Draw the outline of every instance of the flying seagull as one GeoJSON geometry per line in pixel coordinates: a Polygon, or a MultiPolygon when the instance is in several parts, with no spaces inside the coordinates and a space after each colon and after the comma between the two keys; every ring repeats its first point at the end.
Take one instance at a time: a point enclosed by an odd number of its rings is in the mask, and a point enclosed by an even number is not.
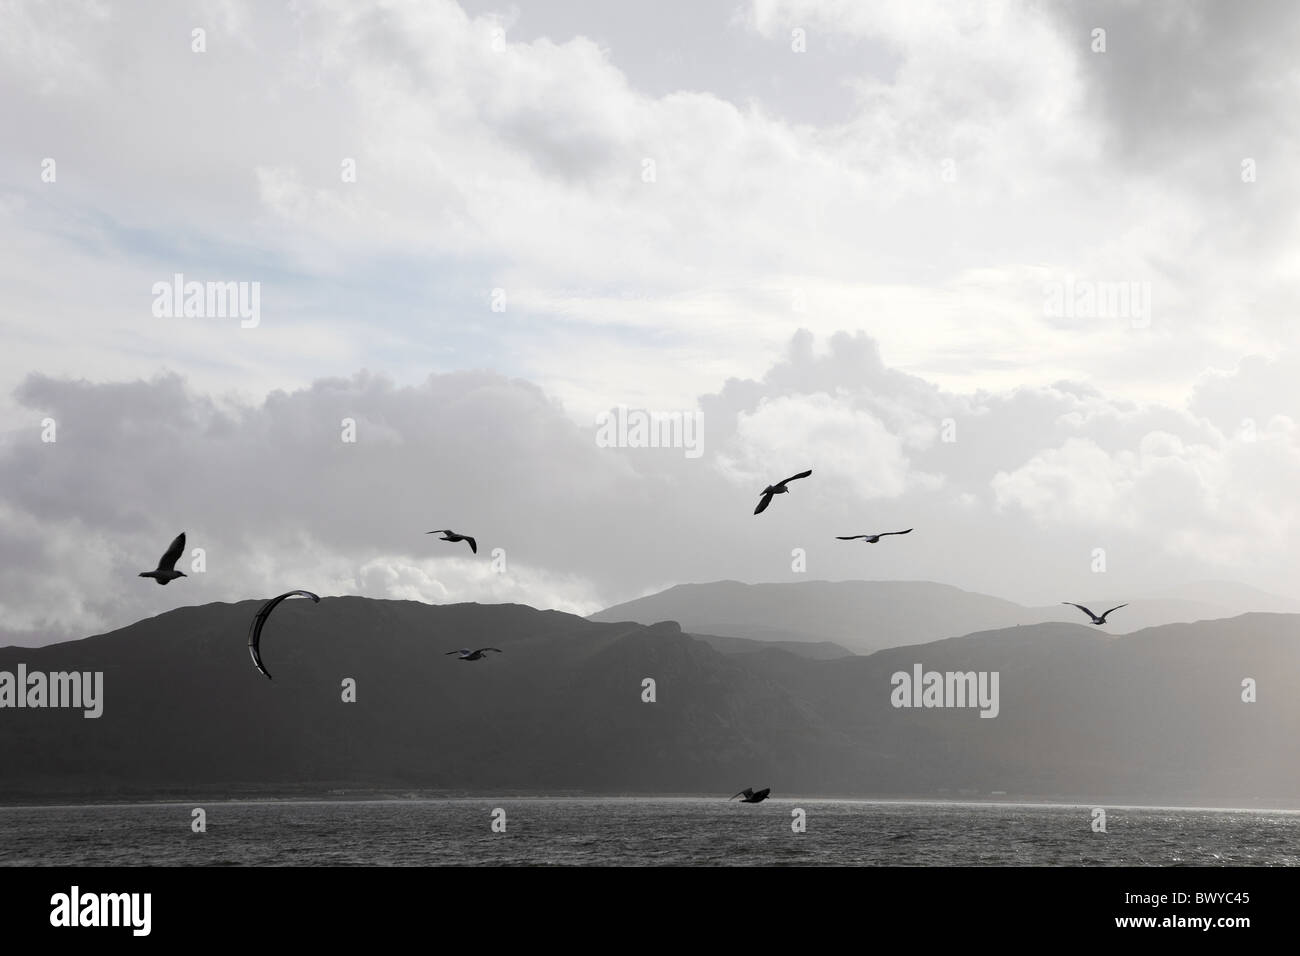
{"type": "Polygon", "coordinates": [[[1095,614],[1089,609],[1081,605],[1070,602],[1062,602],[1063,604],[1075,607],[1087,614],[1091,619],[1091,623],[1095,625],[1101,625],[1106,623],[1107,616],[1114,611],[1126,606],[1128,604],[1122,604],[1116,607],[1109,609],[1099,616],[1095,614]]]}
{"type": "Polygon", "coordinates": [[[464,541],[468,542],[473,553],[477,554],[477,544],[475,538],[457,533],[448,529],[437,530],[426,532],[428,534],[441,534],[444,536],[440,540],[452,542],[457,542],[464,541]]]}
{"type": "Polygon", "coordinates": [[[729,799],[734,799],[738,796],[743,796],[742,803],[757,803],[761,802],[767,798],[771,792],[770,788],[765,788],[756,792],[751,788],[747,788],[729,799]]]}
{"type": "Polygon", "coordinates": [[[140,572],[138,576],[152,578],[160,585],[165,585],[176,578],[188,576],[174,569],[185,548],[186,536],[183,531],[172,541],[167,550],[160,559],[156,570],[147,572],[140,572]]]}
{"type": "Polygon", "coordinates": [[[862,539],[867,543],[877,543],[882,537],[890,535],[901,535],[909,533],[914,529],[910,528],[903,531],[889,532],[874,534],[866,534],[850,536],[837,536],[837,540],[851,540],[862,539]]]}
{"type": "Polygon", "coordinates": [[[458,659],[464,661],[472,661],[485,658],[485,652],[490,652],[503,653],[500,649],[488,647],[472,650],[466,648],[462,648],[456,651],[446,652],[445,657],[454,654],[459,655],[458,659]]]}
{"type": "Polygon", "coordinates": [[[761,499],[754,512],[755,515],[762,513],[768,506],[773,496],[789,492],[787,485],[792,481],[808,477],[813,473],[810,469],[801,473],[792,476],[774,485],[769,485],[763,490],[761,499]]]}

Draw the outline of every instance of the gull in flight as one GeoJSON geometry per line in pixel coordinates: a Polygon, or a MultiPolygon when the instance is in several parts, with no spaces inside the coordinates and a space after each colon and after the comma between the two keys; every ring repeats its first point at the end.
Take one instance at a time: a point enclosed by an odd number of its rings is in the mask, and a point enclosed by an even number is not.
{"type": "Polygon", "coordinates": [[[483,659],[486,652],[490,652],[503,653],[500,649],[489,647],[477,649],[472,651],[466,647],[455,651],[447,652],[444,656],[454,655],[453,654],[459,655],[458,659],[464,661],[473,661],[483,659]]]}
{"type": "Polygon", "coordinates": [[[747,788],[734,796],[728,799],[731,800],[738,796],[743,796],[741,802],[748,803],[757,803],[761,802],[768,797],[771,791],[770,788],[765,788],[756,792],[751,788],[747,788]]]}
{"type": "Polygon", "coordinates": [[[1091,610],[1084,606],[1070,602],[1062,602],[1063,604],[1075,607],[1089,616],[1092,624],[1097,625],[1105,624],[1107,616],[1114,611],[1126,606],[1128,604],[1122,604],[1106,611],[1099,616],[1093,613],[1091,610]]]}
{"type": "Polygon", "coordinates": [[[850,536],[837,536],[837,540],[851,540],[862,539],[867,543],[877,543],[882,537],[892,535],[901,535],[909,533],[914,529],[910,528],[903,531],[889,532],[874,534],[865,534],[850,536]]]}
{"type": "Polygon", "coordinates": [[[183,531],[172,541],[167,550],[160,559],[157,567],[154,571],[140,572],[138,576],[152,578],[160,585],[165,585],[176,578],[188,576],[175,570],[175,565],[180,558],[185,548],[186,536],[183,531]]]}
{"type": "Polygon", "coordinates": [[[769,485],[763,490],[761,499],[754,512],[755,516],[766,510],[775,494],[789,493],[788,482],[808,477],[813,473],[810,469],[801,473],[792,476],[774,485],[769,485]]]}
{"type": "Polygon", "coordinates": [[[438,540],[453,542],[467,541],[473,553],[477,554],[477,544],[475,538],[457,533],[448,529],[437,530],[426,532],[428,534],[441,534],[444,536],[438,540]]]}

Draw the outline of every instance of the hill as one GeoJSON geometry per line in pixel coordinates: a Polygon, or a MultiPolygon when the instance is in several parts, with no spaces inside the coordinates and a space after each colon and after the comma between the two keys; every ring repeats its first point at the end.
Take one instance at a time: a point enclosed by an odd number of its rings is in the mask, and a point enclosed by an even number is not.
{"type": "Polygon", "coordinates": [[[1296,615],[1268,614],[1158,627],[1117,638],[1072,622],[1023,625],[857,656],[818,660],[768,646],[725,655],[675,624],[602,623],[517,605],[433,605],[348,597],[282,604],[263,633],[263,655],[275,681],[257,675],[247,656],[245,633],[258,601],[182,608],[105,635],[43,648],[0,648],[0,670],[104,672],[103,717],[84,720],[80,711],[0,708],[0,798],[7,800],[176,796],[340,788],[698,793],[729,794],[747,785],[772,786],[777,793],[937,796],[1006,791],[1011,798],[1300,806],[1300,704],[1292,691],[1300,682],[1296,615]],[[891,678],[920,664],[925,671],[998,672],[997,718],[981,718],[976,708],[895,708],[891,678]],[[498,646],[505,652],[471,664],[444,655],[454,647],[498,646]],[[1241,702],[1241,681],[1258,681],[1258,703],[1241,702]],[[356,680],[357,702],[341,701],[343,679],[356,680]],[[656,702],[642,702],[643,679],[655,680],[656,702]]]}

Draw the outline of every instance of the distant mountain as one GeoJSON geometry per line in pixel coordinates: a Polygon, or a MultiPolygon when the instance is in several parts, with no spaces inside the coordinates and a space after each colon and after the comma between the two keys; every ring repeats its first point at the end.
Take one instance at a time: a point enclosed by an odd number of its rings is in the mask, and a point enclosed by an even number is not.
{"type": "MultiPolygon", "coordinates": [[[[1241,584],[1221,581],[1200,581],[1176,588],[1165,589],[1142,595],[1121,595],[1113,593],[1102,597],[1091,596],[1080,602],[1100,613],[1108,608],[1127,603],[1108,623],[1107,630],[1113,633],[1126,633],[1163,624],[1227,618],[1255,612],[1284,613],[1300,613],[1300,603],[1241,584]]],[[[1035,608],[1051,620],[1083,620],[1075,609],[1059,606],[1035,608]]]]}
{"type": "Polygon", "coordinates": [[[677,620],[685,631],[771,641],[804,642],[831,641],[859,654],[895,646],[926,642],[998,627],[1035,623],[1056,618],[1042,609],[1029,609],[1005,600],[931,582],[873,581],[773,583],[752,585],[731,581],[702,584],[686,584],[600,611],[588,618],[593,621],[650,623],[662,620],[677,620]]]}
{"type": "MultiPolygon", "coordinates": [[[[678,620],[685,631],[771,642],[788,647],[795,642],[833,642],[857,654],[1017,625],[1052,622],[1089,624],[1082,612],[1061,603],[1031,607],[938,583],[907,581],[818,581],[754,584],[726,581],[683,585],[596,612],[589,621],[650,623],[663,620],[678,620]]],[[[1205,582],[1152,595],[1066,596],[1098,612],[1127,603],[1099,632],[1120,635],[1169,623],[1219,619],[1254,612],[1300,613],[1300,604],[1242,585],[1223,582],[1205,582]]]]}
{"type": "Polygon", "coordinates": [[[1288,613],[1300,613],[1300,602],[1273,594],[1247,585],[1233,582],[1211,580],[1194,582],[1183,586],[1152,593],[1151,598],[1168,598],[1206,603],[1227,611],[1229,616],[1255,612],[1288,613]]]}
{"type": "Polygon", "coordinates": [[[1300,699],[1292,692],[1300,678],[1300,616],[1251,613],[1234,619],[1163,626],[1112,639],[1085,625],[1053,624],[1017,627],[818,665],[777,661],[775,654],[754,659],[768,663],[768,674],[792,692],[814,702],[814,712],[854,740],[859,759],[892,787],[903,791],[986,792],[1163,803],[1218,801],[1222,804],[1300,806],[1300,740],[1293,731],[1300,719],[1300,699]],[[1000,713],[996,719],[981,719],[971,710],[893,709],[881,691],[893,672],[909,670],[916,662],[936,671],[997,671],[1000,675],[1000,713]],[[1242,680],[1257,681],[1258,701],[1244,703],[1242,680]]]}
{"type": "Polygon", "coordinates": [[[740,662],[749,654],[724,655],[667,623],[654,626],[593,624],[575,616],[516,605],[432,605],[347,597],[284,603],[262,633],[262,656],[275,681],[259,676],[248,658],[245,634],[259,601],[179,609],[95,638],[43,647],[0,649],[0,670],[105,672],[104,715],[85,720],[79,711],[0,709],[0,794],[11,798],[71,794],[223,792],[304,786],[728,791],[732,784],[797,766],[810,770],[818,759],[803,746],[823,734],[793,698],[740,662]],[[444,654],[455,647],[497,646],[504,652],[470,664],[444,654]],[[658,681],[658,703],[641,702],[644,677],[658,681]],[[357,703],[341,702],[343,679],[356,680],[357,703]]]}
{"type": "Polygon", "coordinates": [[[1005,791],[1009,797],[1105,802],[1300,805],[1300,616],[1267,614],[1160,627],[1117,638],[1077,623],[1025,625],[859,656],[817,660],[769,647],[726,655],[674,624],[601,623],[516,605],[431,605],[357,598],[325,598],[319,603],[285,602],[263,635],[263,655],[275,681],[257,675],[247,656],[245,632],[258,601],[179,609],[99,637],[42,648],[0,648],[0,671],[104,671],[104,716],[88,721],[77,711],[0,708],[0,799],[226,796],[271,791],[383,788],[494,791],[690,792],[729,795],[744,786],[773,786],[775,794],[951,795],[1005,791]],[[998,672],[998,717],[987,720],[972,708],[895,708],[891,676],[925,670],[998,672]],[[505,652],[471,664],[443,655],[452,648],[498,646],[505,652]],[[341,702],[341,681],[356,680],[357,703],[341,702]],[[1245,678],[1258,681],[1258,702],[1240,700],[1245,678]],[[641,700],[645,678],[655,680],[656,702],[641,700]]]}
{"type": "MultiPolygon", "coordinates": [[[[1089,597],[1076,601],[1100,614],[1123,603],[1129,605],[1114,613],[1100,630],[1104,633],[1123,634],[1171,623],[1185,623],[1226,618],[1249,612],[1208,602],[1166,597],[1119,597],[1113,596],[1089,597]]],[[[1045,621],[1056,621],[1089,624],[1088,619],[1077,609],[1059,604],[1028,609],[1045,621]]]]}
{"type": "Polygon", "coordinates": [[[852,656],[853,652],[837,644],[827,641],[808,642],[804,641],[760,640],[725,636],[691,633],[690,637],[703,641],[723,654],[734,654],[753,653],[764,650],[776,649],[788,652],[797,656],[815,660],[830,660],[848,656],[852,656]]]}

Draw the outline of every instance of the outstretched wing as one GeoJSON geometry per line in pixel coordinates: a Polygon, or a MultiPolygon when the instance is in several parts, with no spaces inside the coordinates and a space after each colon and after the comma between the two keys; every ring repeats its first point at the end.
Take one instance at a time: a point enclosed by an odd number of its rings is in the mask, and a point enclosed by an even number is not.
{"type": "Polygon", "coordinates": [[[172,541],[167,550],[160,559],[157,570],[172,571],[184,550],[187,535],[183,532],[172,541]]]}
{"type": "Polygon", "coordinates": [[[475,653],[483,653],[489,651],[499,653],[503,653],[500,649],[492,647],[484,647],[486,648],[481,648],[475,653]]]}
{"type": "Polygon", "coordinates": [[[1114,611],[1126,606],[1128,604],[1122,604],[1108,610],[1100,616],[1104,619],[1108,615],[1114,611]]]}
{"type": "Polygon", "coordinates": [[[837,536],[837,540],[854,540],[868,537],[868,535],[862,534],[861,535],[847,536],[837,536]]]}
{"type": "Polygon", "coordinates": [[[739,796],[743,796],[748,797],[753,795],[753,791],[752,788],[747,788],[729,798],[730,799],[734,799],[739,796]]]}
{"type": "Polygon", "coordinates": [[[880,536],[893,535],[901,535],[910,533],[914,529],[910,528],[903,531],[889,532],[885,532],[880,534],[880,536]]]}
{"type": "Polygon", "coordinates": [[[448,529],[439,529],[431,531],[424,532],[427,534],[440,534],[449,533],[448,529]]]}
{"type": "Polygon", "coordinates": [[[773,496],[771,492],[765,492],[762,497],[754,512],[755,515],[759,514],[766,510],[771,501],[773,496]]]}
{"type": "Polygon", "coordinates": [[[811,469],[792,476],[784,480],[781,484],[785,484],[789,482],[811,476],[812,471],[811,469]]]}
{"type": "Polygon", "coordinates": [[[1071,603],[1073,602],[1062,602],[1063,604],[1075,607],[1092,617],[1096,616],[1086,607],[1082,605],[1071,603]]]}
{"type": "Polygon", "coordinates": [[[469,544],[473,553],[477,554],[477,544],[475,538],[468,536],[464,536],[464,540],[466,540],[469,544]]]}

